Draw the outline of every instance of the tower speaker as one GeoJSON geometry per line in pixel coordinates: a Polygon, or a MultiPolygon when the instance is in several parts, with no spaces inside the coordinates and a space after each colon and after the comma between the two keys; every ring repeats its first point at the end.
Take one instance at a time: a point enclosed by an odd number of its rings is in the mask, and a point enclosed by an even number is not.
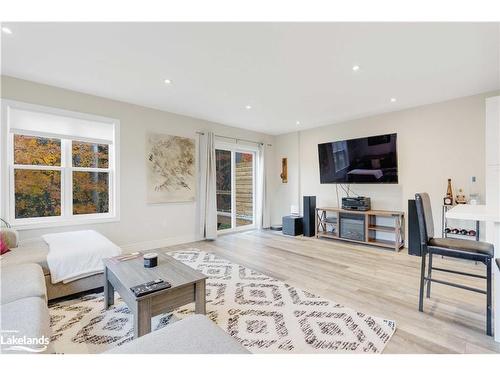
{"type": "Polygon", "coordinates": [[[411,198],[408,202],[408,252],[410,255],[421,256],[420,234],[417,213],[415,200],[411,198]]]}
{"type": "Polygon", "coordinates": [[[316,200],[316,196],[303,196],[303,230],[304,236],[309,237],[313,237],[316,233],[315,222],[316,200]]]}

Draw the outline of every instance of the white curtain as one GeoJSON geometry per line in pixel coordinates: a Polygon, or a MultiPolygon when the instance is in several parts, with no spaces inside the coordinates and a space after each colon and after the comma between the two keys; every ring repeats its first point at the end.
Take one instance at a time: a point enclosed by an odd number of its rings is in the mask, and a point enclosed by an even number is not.
{"type": "Polygon", "coordinates": [[[215,147],[215,135],[211,132],[207,132],[200,134],[199,151],[199,195],[200,233],[202,238],[212,240],[217,238],[217,218],[216,195],[216,170],[215,147]]]}
{"type": "Polygon", "coordinates": [[[257,206],[256,204],[257,226],[260,229],[265,229],[270,227],[270,215],[268,197],[266,183],[266,146],[261,144],[259,147],[258,154],[257,177],[256,181],[257,185],[256,192],[257,206]]]}

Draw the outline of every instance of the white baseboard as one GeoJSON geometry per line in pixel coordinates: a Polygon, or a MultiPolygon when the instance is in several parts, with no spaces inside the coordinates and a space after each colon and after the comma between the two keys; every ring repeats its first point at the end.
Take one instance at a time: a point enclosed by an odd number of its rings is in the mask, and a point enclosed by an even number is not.
{"type": "Polygon", "coordinates": [[[148,241],[124,245],[120,245],[123,251],[123,252],[127,253],[137,251],[142,251],[158,249],[164,247],[172,246],[187,243],[199,241],[202,239],[192,233],[191,235],[180,236],[148,241]]]}

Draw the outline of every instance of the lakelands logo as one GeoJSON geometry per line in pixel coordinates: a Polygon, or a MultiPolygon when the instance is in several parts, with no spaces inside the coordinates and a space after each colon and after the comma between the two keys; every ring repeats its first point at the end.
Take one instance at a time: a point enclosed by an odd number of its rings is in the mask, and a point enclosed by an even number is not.
{"type": "Polygon", "coordinates": [[[19,331],[15,330],[0,330],[0,344],[3,352],[12,351],[21,351],[34,353],[38,353],[46,351],[48,346],[50,342],[50,338],[42,335],[41,337],[31,337],[24,335],[22,336],[18,335],[19,331]]]}

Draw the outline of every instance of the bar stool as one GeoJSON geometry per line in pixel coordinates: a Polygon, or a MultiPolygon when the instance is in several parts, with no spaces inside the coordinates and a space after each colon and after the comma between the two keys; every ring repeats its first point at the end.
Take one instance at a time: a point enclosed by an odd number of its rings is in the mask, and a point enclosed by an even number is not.
{"type": "MultiPolygon", "coordinates": [[[[431,289],[431,283],[433,282],[455,287],[482,294],[486,294],[486,331],[488,336],[492,336],[492,261],[494,252],[494,248],[492,244],[484,242],[450,238],[434,238],[434,229],[429,195],[426,193],[417,193],[415,196],[416,205],[421,241],[421,254],[422,258],[421,269],[419,303],[419,311],[423,312],[424,292],[424,288],[427,287],[426,296],[430,299],[431,289]],[[486,265],[486,276],[435,267],[431,264],[433,255],[437,255],[473,261],[480,262],[486,265]],[[432,278],[432,271],[437,271],[484,279],[486,280],[486,290],[479,289],[438,279],[432,278]],[[429,258],[426,276],[426,262],[427,254],[429,258]]],[[[499,265],[499,259],[495,260],[499,265]]]]}

